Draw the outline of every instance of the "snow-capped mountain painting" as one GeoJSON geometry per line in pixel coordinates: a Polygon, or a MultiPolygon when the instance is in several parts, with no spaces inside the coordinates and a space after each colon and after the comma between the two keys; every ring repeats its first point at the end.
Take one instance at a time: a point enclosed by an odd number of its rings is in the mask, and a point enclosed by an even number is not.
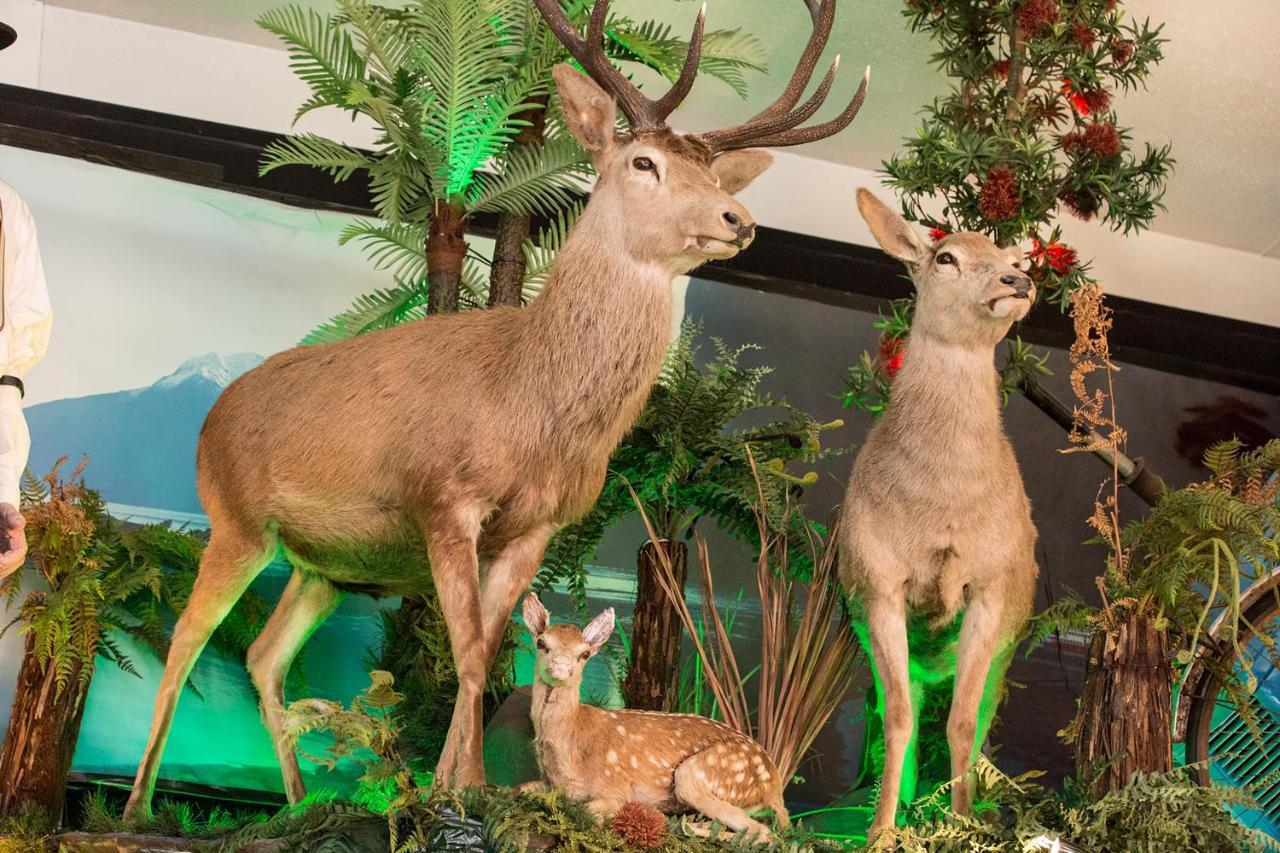
{"type": "Polygon", "coordinates": [[[59,456],[70,456],[72,463],[87,455],[86,483],[99,490],[110,503],[182,513],[200,513],[195,487],[195,453],[199,432],[207,413],[222,390],[236,378],[262,362],[262,357],[252,353],[239,353],[226,356],[210,353],[186,360],[177,369],[147,387],[46,402],[25,409],[33,443],[29,466],[39,475],[47,471],[59,456]]]}

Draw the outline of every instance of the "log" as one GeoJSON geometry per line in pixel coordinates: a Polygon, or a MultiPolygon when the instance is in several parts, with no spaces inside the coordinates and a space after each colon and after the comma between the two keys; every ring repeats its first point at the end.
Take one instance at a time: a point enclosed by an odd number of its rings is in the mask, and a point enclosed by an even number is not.
{"type": "Polygon", "coordinates": [[[671,562],[677,589],[682,591],[688,576],[688,549],[686,543],[663,539],[658,542],[647,541],[639,552],[636,604],[632,632],[632,658],[622,689],[626,708],[659,711],[671,711],[677,698],[680,643],[683,627],[677,611],[668,598],[658,579],[660,568],[658,548],[663,548],[671,562]]]}

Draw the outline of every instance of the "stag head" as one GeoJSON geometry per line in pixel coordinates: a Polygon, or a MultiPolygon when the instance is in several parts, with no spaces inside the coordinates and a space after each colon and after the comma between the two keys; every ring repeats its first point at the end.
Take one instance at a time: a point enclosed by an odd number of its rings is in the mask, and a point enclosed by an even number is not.
{"type": "Polygon", "coordinates": [[[534,0],[549,26],[589,77],[564,64],[556,67],[555,78],[569,129],[590,154],[599,176],[594,200],[629,235],[637,261],[660,263],[682,273],[707,260],[730,258],[750,243],[756,231],[753,217],[733,196],[771,165],[772,155],[752,148],[798,145],[834,134],[851,123],[866,96],[867,74],[847,107],[831,121],[800,128],[822,105],[835,79],[838,57],[806,102],[796,106],[809,83],[832,26],[836,0],[804,0],[813,21],[813,31],[785,91],[773,104],[742,124],[730,128],[690,134],[675,133],[666,120],[691,90],[700,60],[706,6],[699,13],[681,73],[669,91],[656,101],[642,94],[608,59],[602,47],[609,0],[596,0],[584,38],[556,0],[534,0]],[[615,117],[618,108],[626,115],[628,132],[617,133],[615,117]]]}

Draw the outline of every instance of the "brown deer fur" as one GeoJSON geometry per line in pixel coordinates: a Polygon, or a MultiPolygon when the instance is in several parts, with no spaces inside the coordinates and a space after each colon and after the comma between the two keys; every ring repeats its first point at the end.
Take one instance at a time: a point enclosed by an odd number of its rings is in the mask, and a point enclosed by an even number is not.
{"type": "MultiPolygon", "coordinates": [[[[881,247],[908,265],[918,296],[912,328],[889,403],[857,456],[843,508],[841,575],[862,601],[885,706],[885,768],[871,836],[892,834],[904,758],[914,725],[908,679],[907,608],[935,613],[935,625],[949,624],[963,607],[965,614],[958,642],[954,696],[947,726],[953,776],[965,777],[991,722],[977,715],[989,674],[995,684],[1002,678],[1013,644],[1031,610],[1037,569],[1034,554],[1036,535],[1015,457],[1002,425],[994,351],[1013,323],[1025,316],[1035,295],[1030,279],[1017,268],[1018,255],[975,233],[957,233],[927,247],[902,218],[862,189],[857,204],[881,247]]],[[[953,807],[961,813],[971,807],[971,780],[962,777],[953,789],[953,807]]]]}
{"type": "Polygon", "coordinates": [[[527,307],[435,316],[347,341],[281,352],[230,385],[211,410],[198,442],[198,489],[213,529],[190,600],[177,625],[157,699],[151,734],[127,809],[131,818],[146,814],[180,689],[207,639],[256,575],[280,551],[295,569],[280,603],[249,653],[249,666],[292,802],[305,795],[295,754],[282,741],[283,679],[298,650],[348,589],[398,595],[422,589],[429,567],[446,621],[461,686],[436,780],[445,786],[482,783],[480,692],[507,619],[535,572],[551,534],[590,508],[602,486],[609,456],[644,404],[664,356],[671,324],[671,279],[710,259],[731,257],[751,241],[755,228],[746,209],[731,198],[772,162],[764,151],[732,151],[713,158],[705,145],[665,130],[617,138],[614,102],[594,82],[562,65],[555,75],[569,128],[589,151],[600,175],[594,193],[557,259],[544,291],[527,307]]]}
{"type": "Polygon", "coordinates": [[[604,818],[631,800],[670,814],[695,810],[735,830],[746,830],[758,838],[768,837],[770,830],[747,813],[765,807],[773,810],[781,826],[790,822],[783,800],[784,780],[768,754],[757,742],[719,722],[695,715],[606,709],[580,704],[579,697],[583,670],[588,660],[601,649],[614,628],[613,609],[605,610],[583,629],[567,624],[549,625],[549,614],[532,592],[524,600],[523,615],[537,646],[532,712],[538,761],[545,782],[560,789],[604,818]]]}

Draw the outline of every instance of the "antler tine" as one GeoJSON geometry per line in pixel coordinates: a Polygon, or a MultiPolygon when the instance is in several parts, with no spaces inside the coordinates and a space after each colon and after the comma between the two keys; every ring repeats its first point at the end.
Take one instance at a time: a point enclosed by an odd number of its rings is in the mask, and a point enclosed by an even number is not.
{"type": "MultiPolygon", "coordinates": [[[[869,83],[870,67],[865,68],[862,80],[853,98],[840,115],[826,122],[806,128],[795,128],[746,140],[747,144],[734,144],[733,148],[750,147],[785,147],[803,144],[814,141],[836,134],[848,126],[855,118],[863,103],[869,83]]],[[[729,150],[725,146],[720,146],[716,150],[729,150]]]]}
{"type": "Polygon", "coordinates": [[[739,126],[720,131],[713,131],[702,135],[703,140],[715,150],[727,150],[737,147],[738,142],[751,140],[761,136],[770,135],[796,127],[814,115],[824,102],[833,84],[840,60],[838,55],[812,95],[797,109],[769,120],[739,126]]]}
{"type": "Polygon", "coordinates": [[[700,61],[706,12],[706,3],[704,2],[700,10],[690,39],[688,51],[680,74],[671,89],[660,99],[654,105],[657,118],[664,120],[681,104],[690,91],[697,74],[700,61]]]}
{"type": "Polygon", "coordinates": [[[803,0],[811,13],[812,31],[791,78],[783,92],[774,103],[747,121],[744,126],[771,119],[792,109],[808,85],[819,58],[827,43],[834,20],[836,0],[821,0],[821,5],[815,6],[816,0],[803,0]]]}

